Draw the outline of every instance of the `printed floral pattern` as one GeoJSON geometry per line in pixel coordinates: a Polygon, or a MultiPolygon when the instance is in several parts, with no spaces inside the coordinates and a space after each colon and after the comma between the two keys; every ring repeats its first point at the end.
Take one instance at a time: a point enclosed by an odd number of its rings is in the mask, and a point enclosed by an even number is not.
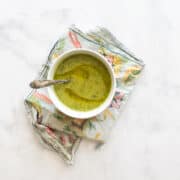
{"type": "Polygon", "coordinates": [[[115,75],[118,76],[118,73],[119,75],[121,69],[123,65],[123,62],[119,55],[113,54],[109,52],[105,49],[101,47],[98,52],[100,53],[107,58],[108,61],[112,66],[114,70],[115,75]]]}
{"type": "Polygon", "coordinates": [[[124,83],[128,83],[132,81],[132,80],[136,78],[141,71],[141,67],[137,65],[135,66],[128,67],[128,68],[125,72],[123,79],[124,83]]]}
{"type": "Polygon", "coordinates": [[[49,59],[54,59],[58,58],[58,56],[62,53],[63,49],[65,46],[65,44],[66,38],[62,37],[64,38],[60,38],[56,43],[55,46],[50,53],[49,57],[51,58],[49,59]]]}
{"type": "Polygon", "coordinates": [[[121,92],[116,92],[113,99],[111,104],[110,107],[119,109],[121,104],[121,101],[123,101],[123,96],[125,95],[121,92]]]}
{"type": "Polygon", "coordinates": [[[81,48],[81,45],[78,39],[76,34],[74,32],[70,31],[69,32],[69,36],[71,41],[74,46],[74,47],[79,48],[81,48]]]}
{"type": "Polygon", "coordinates": [[[36,131],[40,136],[43,142],[52,148],[57,152],[62,155],[66,162],[73,163],[74,154],[79,144],[82,137],[88,138],[100,142],[106,141],[115,121],[119,119],[119,114],[116,113],[126,101],[129,94],[132,90],[132,85],[143,68],[143,62],[132,56],[130,58],[129,54],[122,51],[122,46],[113,40],[112,34],[104,28],[88,33],[88,35],[82,32],[78,29],[72,26],[67,33],[68,34],[58,40],[48,56],[48,61],[44,68],[40,74],[40,79],[47,76],[49,66],[51,65],[50,61],[54,60],[63,52],[72,48],[72,46],[76,48],[89,48],[102,54],[112,66],[117,77],[116,81],[117,83],[116,92],[110,106],[103,112],[95,117],[86,120],[72,118],[65,115],[56,109],[47,94],[46,90],[40,89],[36,91],[32,91],[25,101],[27,110],[32,116],[32,123],[36,131]],[[109,47],[107,42],[111,42],[109,47]]]}

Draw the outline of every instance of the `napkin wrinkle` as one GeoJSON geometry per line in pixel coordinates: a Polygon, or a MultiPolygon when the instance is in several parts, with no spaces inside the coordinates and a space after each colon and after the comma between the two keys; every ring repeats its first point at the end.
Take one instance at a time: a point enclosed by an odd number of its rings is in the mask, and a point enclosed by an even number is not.
{"type": "Polygon", "coordinates": [[[100,114],[94,117],[85,120],[69,117],[57,110],[48,96],[47,89],[32,90],[26,98],[25,101],[28,117],[29,116],[35,131],[46,145],[55,151],[69,164],[74,164],[74,157],[82,138],[87,138],[97,142],[96,148],[101,147],[106,142],[113,127],[120,117],[120,111],[126,102],[134,87],[137,78],[143,69],[144,65],[143,61],[137,58],[119,41],[116,38],[109,30],[103,27],[99,27],[92,31],[84,33],[74,26],[71,26],[66,34],[62,35],[55,43],[48,56],[46,63],[42,65],[41,70],[38,75],[38,79],[46,79],[47,77],[48,71],[52,64],[62,53],[75,48],[87,48],[102,54],[111,65],[114,71],[117,85],[115,94],[109,107],[100,114]]]}

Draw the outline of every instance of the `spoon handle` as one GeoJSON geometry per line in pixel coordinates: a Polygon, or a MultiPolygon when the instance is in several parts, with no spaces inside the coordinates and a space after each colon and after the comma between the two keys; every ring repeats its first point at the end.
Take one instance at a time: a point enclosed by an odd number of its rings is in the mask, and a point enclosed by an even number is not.
{"type": "Polygon", "coordinates": [[[37,89],[53,85],[58,84],[63,84],[69,82],[69,80],[35,80],[33,81],[29,84],[31,88],[36,89],[37,89]]]}

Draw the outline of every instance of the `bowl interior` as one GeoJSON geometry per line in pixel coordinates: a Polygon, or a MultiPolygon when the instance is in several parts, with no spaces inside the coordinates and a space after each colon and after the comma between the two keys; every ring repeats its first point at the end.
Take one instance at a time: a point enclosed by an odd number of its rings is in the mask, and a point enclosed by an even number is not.
{"type": "Polygon", "coordinates": [[[54,75],[59,64],[63,62],[62,61],[66,60],[67,57],[78,54],[85,54],[90,55],[96,58],[104,64],[108,71],[111,78],[111,88],[109,94],[103,103],[94,109],[87,111],[81,111],[75,110],[70,108],[60,101],[56,94],[56,93],[53,86],[48,87],[48,92],[51,99],[58,110],[59,110],[65,114],[74,118],[86,119],[91,117],[95,116],[100,113],[107,108],[110,104],[113,98],[115,91],[115,82],[116,84],[114,73],[111,66],[107,61],[104,56],[103,56],[98,53],[91,50],[83,49],[74,49],[76,50],[71,50],[66,52],[61,55],[60,56],[59,58],[55,59],[51,66],[50,70],[49,70],[47,79],[53,79],[54,75]]]}

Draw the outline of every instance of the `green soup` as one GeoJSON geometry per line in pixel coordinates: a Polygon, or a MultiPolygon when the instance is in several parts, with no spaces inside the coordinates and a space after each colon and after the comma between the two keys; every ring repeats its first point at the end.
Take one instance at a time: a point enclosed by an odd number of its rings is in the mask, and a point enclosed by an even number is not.
{"type": "Polygon", "coordinates": [[[86,111],[91,110],[97,107],[103,103],[107,97],[110,91],[111,87],[111,78],[109,73],[107,69],[104,64],[94,57],[89,55],[82,54],[74,55],[67,58],[60,63],[57,68],[53,79],[70,79],[70,82],[65,84],[55,85],[54,88],[56,94],[61,102],[72,109],[82,111],[86,111]]]}

